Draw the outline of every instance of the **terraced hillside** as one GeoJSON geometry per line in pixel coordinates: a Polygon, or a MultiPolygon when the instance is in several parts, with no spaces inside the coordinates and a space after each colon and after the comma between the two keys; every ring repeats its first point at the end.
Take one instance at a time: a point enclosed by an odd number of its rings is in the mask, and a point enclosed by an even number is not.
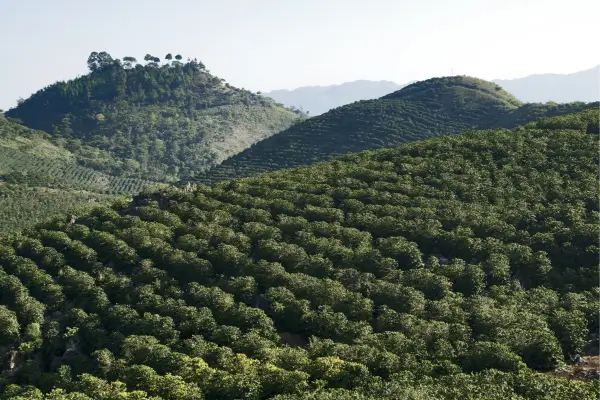
{"type": "Polygon", "coordinates": [[[50,135],[40,131],[34,131],[0,116],[0,231],[4,233],[23,229],[52,216],[65,214],[91,202],[109,202],[119,197],[138,193],[143,189],[157,184],[147,180],[111,176],[77,164],[76,157],[71,152],[52,143],[50,135]]]}
{"type": "Polygon", "coordinates": [[[107,174],[161,181],[172,181],[215,165],[267,137],[287,128],[304,115],[300,112],[287,109],[268,98],[231,86],[209,72],[202,63],[195,60],[182,61],[165,59],[163,64],[157,57],[147,56],[145,65],[137,64],[135,58],[114,59],[105,52],[93,52],[88,60],[90,74],[65,82],[58,82],[39,91],[5,114],[9,117],[19,119],[28,127],[51,133],[54,143],[71,151],[79,164],[107,174]]]}
{"type": "Polygon", "coordinates": [[[78,165],[75,156],[67,150],[51,143],[49,135],[43,132],[31,130],[21,126],[8,119],[0,117],[0,180],[11,183],[22,183],[34,186],[47,186],[55,188],[64,188],[81,189],[110,194],[132,194],[137,193],[145,187],[156,183],[151,181],[132,178],[110,176],[82,166],[78,165]]]}
{"type": "Polygon", "coordinates": [[[546,374],[577,358],[599,328],[598,243],[598,112],[548,119],[514,130],[477,131],[412,143],[400,147],[345,156],[332,162],[185,190],[170,189],[144,193],[109,209],[100,207],[74,220],[62,217],[0,244],[0,361],[0,399],[39,399],[46,392],[53,399],[267,399],[288,400],[427,399],[538,400],[597,399],[598,380],[566,380],[546,374]]]}
{"type": "Polygon", "coordinates": [[[57,189],[41,186],[32,186],[21,184],[0,183],[0,236],[21,231],[54,217],[69,215],[78,215],[84,213],[86,209],[102,204],[109,204],[125,197],[122,195],[113,195],[66,188],[57,189]]]}
{"type": "Polygon", "coordinates": [[[193,178],[195,181],[209,184],[238,177],[251,176],[268,171],[296,167],[329,160],[339,155],[373,149],[395,147],[403,143],[462,132],[471,129],[512,128],[545,116],[554,116],[583,110],[587,108],[598,108],[598,103],[588,104],[583,103],[534,105],[522,103],[493,83],[466,77],[432,78],[416,83],[376,100],[363,101],[340,107],[320,116],[312,118],[258,143],[210,170],[193,178]]]}

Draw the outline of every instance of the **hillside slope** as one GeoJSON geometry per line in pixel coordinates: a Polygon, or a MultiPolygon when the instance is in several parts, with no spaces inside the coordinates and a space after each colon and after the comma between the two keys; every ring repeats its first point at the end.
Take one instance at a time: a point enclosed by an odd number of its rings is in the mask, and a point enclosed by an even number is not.
{"type": "Polygon", "coordinates": [[[140,179],[112,176],[78,165],[76,156],[65,148],[59,147],[52,143],[50,134],[40,131],[34,131],[0,115],[0,232],[4,233],[21,230],[55,215],[60,215],[77,210],[80,206],[98,202],[103,203],[113,200],[120,196],[132,195],[149,186],[154,186],[155,182],[140,179]]]}
{"type": "Polygon", "coordinates": [[[140,191],[153,182],[146,180],[112,176],[78,165],[76,155],[64,148],[55,145],[50,135],[41,131],[35,131],[22,126],[4,117],[0,117],[0,180],[9,183],[21,183],[33,186],[46,186],[58,189],[63,188],[81,189],[106,193],[132,194],[140,191]]]}
{"type": "Polygon", "coordinates": [[[493,81],[504,88],[521,100],[527,102],[541,102],[543,103],[551,101],[561,103],[579,101],[588,102],[595,102],[600,101],[600,65],[590,69],[570,74],[538,74],[516,79],[506,80],[497,79],[493,81]]]}
{"type": "Polygon", "coordinates": [[[263,172],[300,166],[328,160],[340,155],[372,149],[396,147],[401,143],[457,133],[470,129],[484,129],[500,127],[511,128],[538,118],[579,111],[595,105],[580,103],[560,105],[525,105],[493,83],[469,77],[448,77],[431,79],[413,84],[376,100],[362,101],[338,108],[320,116],[311,118],[257,144],[193,179],[205,183],[212,183],[237,177],[250,176],[263,172]]]}
{"type": "Polygon", "coordinates": [[[417,142],[390,149],[352,154],[331,162],[205,187],[144,193],[127,202],[93,210],[73,221],[66,217],[48,222],[22,236],[0,242],[0,398],[36,399],[53,390],[52,399],[278,399],[373,399],[594,400],[600,387],[598,380],[566,380],[539,373],[558,369],[580,353],[599,326],[598,247],[598,113],[594,111],[545,120],[514,130],[479,131],[417,142]]]}
{"type": "Polygon", "coordinates": [[[311,116],[315,116],[320,115],[332,109],[361,100],[366,100],[375,99],[398,90],[405,86],[389,81],[376,81],[358,80],[360,81],[346,82],[338,85],[322,86],[309,86],[301,87],[291,90],[285,90],[285,89],[263,92],[264,95],[272,98],[276,101],[287,106],[292,106],[304,110],[311,116]]]}
{"type": "Polygon", "coordinates": [[[210,74],[202,63],[192,59],[187,62],[165,60],[163,65],[158,58],[147,55],[147,65],[136,64],[134,58],[113,59],[109,54],[103,53],[91,53],[88,63],[90,74],[65,82],[58,82],[39,91],[7,112],[6,116],[21,120],[26,126],[51,133],[56,143],[69,149],[81,164],[109,174],[161,181],[171,181],[216,164],[257,142],[291,126],[302,114],[280,106],[271,99],[232,87],[221,79],[210,74]]]}

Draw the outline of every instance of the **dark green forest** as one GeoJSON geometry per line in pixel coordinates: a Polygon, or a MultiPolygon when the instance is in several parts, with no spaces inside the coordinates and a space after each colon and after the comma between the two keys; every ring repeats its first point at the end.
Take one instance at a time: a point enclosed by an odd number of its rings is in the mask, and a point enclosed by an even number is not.
{"type": "Polygon", "coordinates": [[[457,76],[455,77],[435,78],[415,83],[379,99],[362,101],[339,107],[324,114],[309,119],[258,143],[209,170],[194,177],[192,181],[208,184],[285,168],[291,168],[326,161],[345,154],[381,148],[393,148],[403,143],[458,133],[471,129],[511,128],[545,117],[556,116],[599,107],[599,103],[585,103],[579,102],[563,104],[550,103],[544,104],[523,104],[496,84],[471,77],[457,76]]]}
{"type": "Polygon", "coordinates": [[[64,82],[58,82],[40,90],[27,99],[19,101],[18,106],[6,112],[7,117],[17,119],[28,127],[50,133],[54,143],[71,151],[80,165],[108,174],[166,182],[176,180],[215,165],[255,143],[287,128],[305,115],[299,111],[286,108],[270,99],[248,91],[232,87],[222,79],[211,74],[202,63],[195,59],[183,61],[180,55],[167,57],[162,61],[157,57],[147,54],[142,65],[133,56],[115,60],[105,52],[92,52],[88,60],[89,74],[64,82]]]}
{"type": "Polygon", "coordinates": [[[88,59],[89,74],[64,82],[58,82],[39,91],[0,118],[0,184],[12,184],[0,189],[5,206],[0,214],[0,229],[5,232],[26,228],[48,216],[70,213],[96,199],[101,203],[122,196],[129,196],[158,183],[199,182],[208,184],[269,171],[321,162],[340,155],[371,149],[395,147],[402,143],[461,132],[465,130],[523,125],[538,118],[578,111],[598,105],[581,103],[561,104],[523,104],[493,83],[466,77],[437,78],[417,83],[377,100],[359,102],[301,122],[307,116],[298,110],[285,108],[266,97],[233,87],[211,74],[201,62],[172,54],[162,60],[148,53],[141,64],[133,56],[115,60],[105,52],[93,52],[88,59]]]}
{"type": "Polygon", "coordinates": [[[72,217],[57,218],[0,241],[0,399],[96,399],[266,399],[289,400],[438,399],[537,400],[598,399],[599,380],[567,380],[547,374],[597,346],[599,294],[598,279],[599,198],[598,110],[544,119],[521,128],[474,131],[346,156],[324,163],[216,184],[145,191],[134,197],[72,217]]]}

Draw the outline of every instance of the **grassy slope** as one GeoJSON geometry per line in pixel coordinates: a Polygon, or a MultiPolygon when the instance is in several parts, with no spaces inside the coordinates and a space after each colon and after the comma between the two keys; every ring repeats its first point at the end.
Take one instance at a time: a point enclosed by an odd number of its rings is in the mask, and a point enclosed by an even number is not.
{"type": "Polygon", "coordinates": [[[221,79],[210,74],[201,63],[192,61],[187,63],[150,64],[126,68],[116,62],[84,76],[65,82],[58,82],[39,91],[6,113],[8,117],[20,119],[26,126],[52,133],[55,142],[68,148],[81,164],[109,174],[163,181],[170,181],[217,164],[260,140],[287,128],[302,116],[276,103],[271,99],[228,85],[221,79]]]}
{"type": "MultiPolygon", "coordinates": [[[[535,373],[555,369],[584,347],[590,333],[598,331],[598,129],[598,113],[593,110],[579,115],[550,119],[514,130],[478,131],[406,144],[400,147],[344,156],[334,161],[205,187],[144,193],[109,210],[101,208],[80,216],[74,224],[62,217],[0,246],[0,319],[0,348],[15,364],[0,381],[23,385],[0,387],[0,391],[17,397],[28,383],[45,392],[57,387],[80,393],[79,400],[118,392],[119,398],[220,399],[414,399],[557,400],[597,398],[598,381],[569,381],[535,373]]],[[[35,399],[34,388],[20,398],[35,399]]]]}
{"type": "Polygon", "coordinates": [[[198,182],[211,183],[246,176],[251,176],[263,172],[300,166],[327,160],[340,155],[371,149],[395,147],[402,143],[457,133],[470,129],[511,128],[544,116],[550,116],[579,111],[595,105],[580,103],[561,105],[537,105],[523,104],[493,83],[466,77],[437,78],[415,83],[380,99],[358,102],[332,110],[320,116],[312,118],[259,143],[195,178],[198,182]]]}

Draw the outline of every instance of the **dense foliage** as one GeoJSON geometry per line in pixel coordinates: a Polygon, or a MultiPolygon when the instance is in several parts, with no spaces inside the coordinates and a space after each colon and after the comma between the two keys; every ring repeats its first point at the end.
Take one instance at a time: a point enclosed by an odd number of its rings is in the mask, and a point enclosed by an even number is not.
{"type": "Polygon", "coordinates": [[[8,117],[20,119],[26,126],[52,133],[55,143],[67,148],[75,155],[79,164],[108,174],[162,181],[173,180],[216,164],[257,142],[288,127],[301,117],[302,113],[285,108],[268,98],[232,87],[221,79],[210,74],[202,63],[195,60],[182,61],[166,58],[162,65],[157,57],[146,56],[147,65],[137,64],[135,58],[113,59],[109,54],[93,52],[88,61],[90,74],[65,82],[58,82],[39,91],[6,113],[8,117]]]}
{"type": "Polygon", "coordinates": [[[566,381],[536,372],[552,370],[584,350],[590,332],[598,331],[598,120],[597,111],[543,121],[515,130],[478,131],[413,143],[401,147],[349,155],[332,162],[214,185],[148,192],[108,209],[99,207],[75,219],[56,219],[0,244],[0,348],[3,371],[0,380],[0,399],[39,399],[44,392],[52,399],[366,399],[597,399],[598,381],[566,381]]]}
{"type": "Polygon", "coordinates": [[[378,148],[392,148],[407,142],[458,133],[471,129],[513,128],[539,118],[576,112],[591,108],[598,108],[598,104],[575,103],[565,104],[523,104],[493,83],[469,77],[448,77],[430,79],[412,84],[398,91],[376,100],[362,101],[334,109],[320,116],[311,118],[265,140],[230,158],[207,172],[194,177],[194,181],[208,184],[239,177],[250,176],[269,171],[306,165],[329,160],[340,155],[378,148]]]}

